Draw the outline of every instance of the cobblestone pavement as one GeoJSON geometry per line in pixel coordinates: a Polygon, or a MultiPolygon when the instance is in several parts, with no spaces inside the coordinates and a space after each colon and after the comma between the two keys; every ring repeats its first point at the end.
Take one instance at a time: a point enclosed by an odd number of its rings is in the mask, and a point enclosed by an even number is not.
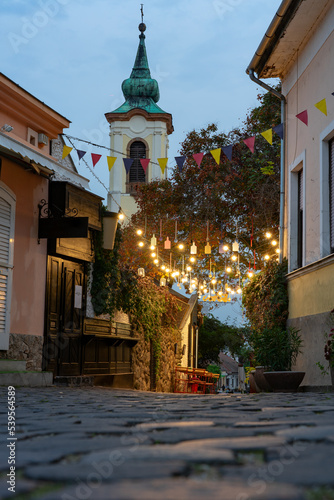
{"type": "Polygon", "coordinates": [[[334,393],[318,393],[227,395],[191,395],[142,392],[104,388],[23,388],[15,390],[16,436],[8,435],[7,388],[1,387],[1,419],[0,466],[1,476],[0,497],[24,500],[100,500],[104,499],[127,500],[264,500],[334,500],[334,393]],[[15,492],[7,490],[11,487],[11,480],[15,485],[15,492]],[[9,462],[15,459],[15,470],[9,462]]]}

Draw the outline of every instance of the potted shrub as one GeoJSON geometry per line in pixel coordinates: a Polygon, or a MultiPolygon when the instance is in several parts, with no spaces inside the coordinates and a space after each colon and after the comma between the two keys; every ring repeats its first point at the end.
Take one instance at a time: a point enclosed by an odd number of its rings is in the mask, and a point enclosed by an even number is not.
{"type": "Polygon", "coordinates": [[[243,303],[251,328],[249,342],[254,352],[256,364],[261,366],[255,371],[254,378],[258,378],[261,387],[264,378],[273,390],[296,390],[304,376],[304,372],[291,372],[292,365],[296,362],[297,355],[301,352],[302,341],[297,329],[287,329],[286,324],[288,313],[288,298],[286,277],[287,271],[287,262],[285,258],[282,263],[274,262],[269,262],[263,271],[259,272],[244,289],[243,296],[243,303]],[[283,382],[278,386],[275,382],[277,377],[283,382]],[[272,371],[282,375],[271,375],[272,371]]]}
{"type": "Polygon", "coordinates": [[[263,376],[273,391],[282,390],[296,390],[304,378],[305,372],[292,371],[292,366],[295,362],[298,355],[301,351],[302,343],[301,337],[296,329],[285,329],[277,327],[263,328],[261,332],[252,334],[250,341],[253,347],[255,358],[259,364],[267,367],[267,370],[263,370],[263,376]]]}

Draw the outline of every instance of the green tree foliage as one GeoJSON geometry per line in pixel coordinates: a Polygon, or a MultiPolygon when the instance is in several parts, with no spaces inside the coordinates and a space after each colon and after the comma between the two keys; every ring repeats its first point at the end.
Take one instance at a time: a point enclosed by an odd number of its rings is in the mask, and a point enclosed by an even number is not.
{"type": "Polygon", "coordinates": [[[242,303],[245,309],[246,315],[254,332],[260,333],[265,329],[279,328],[285,330],[286,322],[288,315],[288,299],[286,275],[288,270],[287,260],[285,258],[281,264],[273,261],[268,262],[264,270],[255,275],[244,289],[242,297],[242,303]]]}
{"type": "Polygon", "coordinates": [[[219,363],[219,353],[222,351],[228,351],[233,357],[239,355],[243,348],[245,343],[245,336],[247,332],[245,329],[240,328],[223,323],[213,316],[209,315],[204,317],[203,323],[199,330],[198,351],[199,364],[204,367],[211,363],[219,363]]]}
{"type": "Polygon", "coordinates": [[[159,276],[157,268],[153,265],[149,250],[140,250],[136,247],[135,228],[146,228],[146,235],[149,240],[154,232],[158,239],[159,255],[167,264],[172,260],[172,264],[180,262],[183,254],[178,251],[174,242],[175,221],[177,221],[177,238],[186,244],[188,251],[192,241],[196,242],[198,249],[196,272],[202,277],[207,276],[209,271],[209,257],[204,252],[208,229],[212,252],[211,259],[218,272],[224,272],[225,260],[218,252],[218,245],[221,239],[229,245],[236,239],[236,231],[240,247],[240,263],[242,272],[246,272],[249,262],[253,263],[255,250],[257,265],[261,265],[263,255],[269,245],[263,233],[270,228],[277,229],[279,218],[279,170],[280,138],[273,133],[273,146],[258,134],[280,123],[280,101],[269,93],[259,97],[259,106],[249,111],[246,119],[242,126],[227,133],[219,132],[216,124],[211,124],[201,130],[189,132],[181,146],[180,154],[187,158],[181,173],[176,165],[172,170],[167,180],[153,182],[143,185],[138,193],[138,203],[139,209],[126,229],[121,254],[124,262],[130,262],[137,267],[142,266],[159,276]],[[218,166],[209,151],[234,143],[232,162],[222,152],[220,164],[218,166]],[[257,134],[254,154],[252,154],[242,140],[257,134]],[[200,169],[191,155],[200,152],[205,153],[200,169]],[[172,255],[162,247],[167,235],[172,240],[172,255]],[[270,171],[272,175],[264,174],[263,171],[270,171]]]}

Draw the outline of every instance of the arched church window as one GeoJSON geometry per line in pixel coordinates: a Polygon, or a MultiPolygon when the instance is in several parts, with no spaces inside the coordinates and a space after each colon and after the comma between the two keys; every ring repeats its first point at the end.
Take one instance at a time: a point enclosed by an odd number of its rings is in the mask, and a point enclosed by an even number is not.
{"type": "Polygon", "coordinates": [[[145,172],[141,164],[140,159],[146,158],[146,148],[145,144],[141,141],[134,141],[130,147],[130,158],[134,159],[129,172],[129,183],[140,182],[146,182],[146,177],[145,172]]]}

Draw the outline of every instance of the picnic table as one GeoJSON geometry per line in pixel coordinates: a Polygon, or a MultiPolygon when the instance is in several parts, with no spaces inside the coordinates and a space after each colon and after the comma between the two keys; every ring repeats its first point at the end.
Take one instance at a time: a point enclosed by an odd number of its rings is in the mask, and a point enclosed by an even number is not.
{"type": "Polygon", "coordinates": [[[182,393],[205,394],[214,394],[216,390],[217,383],[220,376],[219,374],[212,373],[200,368],[186,367],[177,366],[175,369],[174,390],[175,393],[182,393]]]}

